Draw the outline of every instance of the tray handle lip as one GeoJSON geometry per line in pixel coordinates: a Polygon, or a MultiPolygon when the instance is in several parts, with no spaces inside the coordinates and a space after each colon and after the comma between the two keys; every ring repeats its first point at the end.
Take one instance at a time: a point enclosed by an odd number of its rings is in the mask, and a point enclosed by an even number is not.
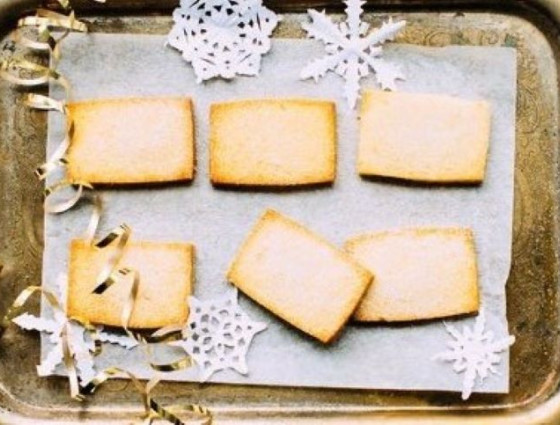
{"type": "Polygon", "coordinates": [[[529,3],[534,3],[538,7],[543,10],[547,12],[552,18],[557,27],[560,27],[560,1],[556,0],[529,0],[529,3]]]}
{"type": "MultiPolygon", "coordinates": [[[[560,0],[502,0],[498,3],[493,0],[367,0],[366,9],[376,5],[385,8],[410,10],[419,8],[428,10],[433,9],[442,9],[463,8],[468,10],[487,9],[499,12],[505,10],[532,7],[537,9],[552,19],[556,27],[560,29],[560,0]]],[[[78,12],[93,13],[106,10],[113,14],[120,11],[128,11],[144,12],[157,9],[162,10],[161,5],[166,9],[174,7],[178,0],[110,0],[106,3],[101,4],[90,0],[74,0],[75,5],[74,9],[78,12]],[[146,9],[143,5],[149,5],[146,9]]],[[[4,37],[7,33],[15,27],[18,19],[43,5],[56,8],[57,0],[0,0],[0,37],[4,37]]],[[[280,12],[304,10],[311,8],[327,8],[333,4],[333,0],[264,0],[265,4],[272,8],[277,8],[280,12]]]]}
{"type": "Polygon", "coordinates": [[[16,27],[17,20],[23,16],[37,9],[41,4],[41,0],[0,0],[0,37],[6,36],[10,31],[16,27]]]}
{"type": "MultiPolygon", "coordinates": [[[[462,8],[466,10],[486,9],[495,11],[499,11],[531,7],[537,8],[554,19],[555,23],[560,27],[560,1],[556,0],[502,0],[498,2],[494,0],[366,0],[366,7],[380,7],[384,9],[402,9],[407,10],[420,8],[425,9],[451,9],[462,8]]],[[[73,7],[78,12],[97,12],[108,11],[112,13],[127,11],[146,12],[169,11],[178,5],[178,0],[110,0],[103,4],[98,3],[92,0],[73,0],[73,7]]],[[[331,9],[343,10],[342,0],[263,0],[265,5],[282,13],[306,11],[308,8],[331,9]]],[[[20,3],[41,3],[49,7],[57,8],[57,0],[0,0],[0,4],[20,3]]],[[[3,11],[0,6],[0,16],[3,11]]]]}

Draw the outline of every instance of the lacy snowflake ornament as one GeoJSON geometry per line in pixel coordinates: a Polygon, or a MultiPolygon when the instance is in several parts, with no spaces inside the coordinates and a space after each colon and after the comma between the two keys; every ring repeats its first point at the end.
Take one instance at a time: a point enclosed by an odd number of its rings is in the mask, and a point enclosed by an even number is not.
{"type": "Polygon", "coordinates": [[[382,89],[395,90],[395,80],[405,78],[399,67],[386,61],[382,57],[382,44],[387,41],[393,40],[399,31],[406,25],[406,21],[393,22],[391,18],[382,24],[382,26],[368,33],[370,26],[361,20],[362,7],[366,2],[362,0],[345,0],[347,19],[337,24],[332,21],[324,12],[318,12],[314,10],[307,10],[312,22],[302,25],[310,38],[322,41],[325,45],[326,55],[309,63],[300,73],[301,79],[313,78],[316,82],[329,71],[333,71],[345,79],[344,93],[350,108],[354,108],[359,97],[360,86],[359,81],[370,73],[370,68],[374,71],[376,79],[382,89]]]}
{"type": "Polygon", "coordinates": [[[198,82],[218,77],[230,79],[237,75],[258,76],[262,56],[269,51],[271,46],[270,37],[279,20],[277,15],[262,5],[262,0],[181,0],[180,5],[173,13],[174,26],[168,36],[168,44],[182,52],[183,58],[192,65],[198,82]]]}
{"type": "Polygon", "coordinates": [[[189,297],[189,305],[190,311],[186,329],[187,337],[183,340],[171,344],[182,347],[192,358],[199,368],[201,382],[205,381],[214,373],[224,369],[230,368],[244,375],[248,373],[246,358],[247,353],[254,336],[268,327],[264,323],[252,321],[248,315],[238,305],[236,289],[222,298],[205,302],[199,300],[193,296],[189,297]]]}
{"type": "Polygon", "coordinates": [[[477,375],[480,380],[480,385],[489,376],[489,372],[493,374],[498,374],[495,366],[499,364],[501,360],[500,354],[515,342],[515,337],[511,335],[494,341],[494,334],[490,331],[485,331],[485,317],[484,312],[482,308],[472,329],[465,325],[461,334],[455,327],[444,322],[447,331],[454,339],[447,343],[448,350],[438,354],[434,357],[434,360],[442,360],[448,362],[453,362],[453,368],[456,373],[464,373],[462,395],[462,399],[466,400],[470,397],[475,385],[477,375]]]}

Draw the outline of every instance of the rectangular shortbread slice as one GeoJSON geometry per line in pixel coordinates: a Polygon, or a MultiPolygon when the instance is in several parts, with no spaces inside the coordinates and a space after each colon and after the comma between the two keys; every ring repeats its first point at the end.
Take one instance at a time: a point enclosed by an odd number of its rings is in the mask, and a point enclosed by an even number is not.
{"type": "Polygon", "coordinates": [[[359,236],[346,243],[346,251],[376,276],[375,283],[368,291],[354,314],[354,319],[361,321],[408,321],[437,318],[477,312],[479,307],[479,297],[476,255],[473,236],[470,229],[454,228],[422,228],[395,231],[359,236]]]}
{"type": "Polygon", "coordinates": [[[478,183],[484,180],[490,136],[491,120],[491,111],[489,103],[485,101],[473,101],[442,95],[374,91],[364,93],[361,109],[360,136],[358,155],[358,173],[365,176],[378,176],[428,182],[453,183],[478,183]]]}
{"type": "Polygon", "coordinates": [[[69,109],[75,128],[68,154],[68,176],[73,180],[101,184],[122,184],[155,183],[192,180],[194,173],[194,129],[192,103],[189,98],[131,98],[123,99],[100,100],[71,103],[69,109]]]}
{"type": "Polygon", "coordinates": [[[335,103],[328,101],[295,99],[264,100],[250,100],[213,104],[210,113],[210,170],[212,183],[220,185],[275,186],[288,186],[333,183],[336,173],[336,114],[335,103]]]}
{"type": "MultiPolygon", "coordinates": [[[[172,324],[180,324],[185,322],[188,316],[187,297],[192,294],[194,246],[184,243],[143,242],[129,242],[119,266],[137,270],[140,274],[139,291],[130,322],[130,327],[140,329],[153,329],[172,324]]],[[[83,240],[72,240],[70,255],[68,294],[68,316],[78,316],[89,320],[93,323],[114,326],[121,326],[121,314],[129,295],[131,280],[119,281],[111,286],[102,294],[93,294],[96,284],[96,279],[111,252],[111,247],[101,250],[88,244],[83,240]]]]}
{"type": "Polygon", "coordinates": [[[337,249],[299,224],[269,209],[260,219],[239,251],[228,273],[228,279],[252,299],[294,326],[325,343],[330,342],[340,331],[356,307],[372,280],[372,275],[343,252],[337,249]]]}

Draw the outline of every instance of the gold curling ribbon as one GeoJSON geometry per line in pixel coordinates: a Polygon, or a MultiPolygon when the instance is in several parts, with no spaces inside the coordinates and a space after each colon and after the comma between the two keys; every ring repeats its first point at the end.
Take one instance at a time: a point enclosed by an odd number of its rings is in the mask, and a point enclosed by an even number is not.
{"type": "Polygon", "coordinates": [[[141,397],[145,412],[144,417],[147,424],[152,424],[154,419],[163,419],[175,425],[182,425],[186,424],[171,410],[182,410],[196,415],[203,420],[202,424],[207,425],[212,424],[212,415],[209,409],[203,406],[196,404],[178,404],[165,407],[154,399],[150,394],[160,381],[159,377],[151,380],[144,386],[136,376],[129,371],[116,367],[112,367],[106,369],[98,374],[95,378],[83,387],[83,394],[92,394],[106,381],[112,377],[126,377],[130,378],[141,397]]]}
{"type": "Polygon", "coordinates": [[[165,343],[184,338],[184,325],[171,325],[158,330],[148,337],[130,330],[129,325],[138,294],[140,279],[138,271],[127,267],[117,268],[123,256],[132,230],[125,224],[121,224],[94,245],[99,249],[105,249],[114,245],[113,251],[99,274],[97,278],[97,286],[93,289],[93,294],[102,294],[114,284],[119,283],[124,285],[127,280],[131,281],[127,299],[121,314],[121,326],[127,334],[145,348],[149,364],[152,369],[159,372],[169,372],[181,370],[193,366],[191,356],[186,355],[172,362],[161,364],[152,361],[152,344],[165,343]]]}
{"type": "Polygon", "coordinates": [[[70,348],[68,340],[69,339],[68,332],[69,323],[67,321],[62,328],[61,336],[63,356],[63,360],[68,376],[70,387],[70,394],[71,398],[82,402],[86,398],[80,393],[80,389],[76,367],[73,358],[73,354],[70,348]]]}
{"type": "MultiPolygon", "coordinates": [[[[123,257],[132,231],[129,226],[124,223],[107,233],[109,234],[93,244],[98,249],[109,249],[113,250],[96,279],[97,284],[92,293],[101,295],[114,284],[125,284],[129,281],[130,287],[126,301],[121,314],[121,326],[127,334],[145,348],[149,366],[157,372],[169,372],[181,370],[193,366],[191,357],[186,355],[172,362],[161,364],[152,361],[152,344],[172,342],[184,338],[184,325],[171,325],[160,329],[148,336],[130,330],[129,325],[138,294],[140,280],[139,271],[125,267],[117,268],[123,257]]],[[[149,419],[159,417],[168,420],[172,419],[179,421],[174,423],[181,424],[182,422],[156,402],[147,414],[149,419]]],[[[96,387],[118,371],[123,372],[134,380],[133,375],[119,368],[111,368],[95,382],[91,383],[90,388],[87,392],[93,392],[96,387]]],[[[188,405],[193,412],[200,411],[210,415],[205,408],[195,405],[188,405]]],[[[92,226],[93,236],[96,226],[92,226]]],[[[146,390],[146,398],[150,390],[146,390]]]]}
{"type": "MultiPolygon", "coordinates": [[[[69,13],[66,15],[42,9],[38,10],[35,16],[26,17],[19,20],[18,27],[37,27],[37,40],[32,40],[17,33],[16,38],[23,46],[38,51],[46,51],[50,53],[50,63],[48,67],[23,59],[10,59],[0,64],[0,76],[15,84],[26,87],[34,87],[56,82],[65,89],[65,99],[71,98],[71,90],[69,82],[55,70],[60,56],[60,44],[70,31],[86,32],[87,28],[85,24],[76,19],[68,1],[59,0],[60,6],[69,13]],[[63,35],[56,39],[51,33],[52,28],[64,30],[63,35]]],[[[57,170],[66,168],[68,164],[66,156],[74,130],[74,125],[66,106],[66,101],[60,101],[48,96],[32,93],[26,96],[24,104],[33,109],[56,111],[66,116],[66,130],[64,139],[47,162],[39,167],[36,171],[38,178],[42,181],[57,170]]],[[[63,179],[45,189],[45,210],[49,213],[62,213],[72,208],[77,204],[87,191],[93,192],[93,187],[88,182],[72,181],[63,179]],[[55,193],[69,188],[73,188],[76,192],[69,198],[53,204],[48,199],[55,193]]],[[[94,205],[92,222],[98,223],[100,212],[98,207],[101,203],[95,194],[88,194],[94,205]]],[[[87,236],[91,237],[92,232],[88,226],[87,236]]]]}
{"type": "Polygon", "coordinates": [[[145,344],[146,354],[150,367],[154,370],[160,372],[171,372],[181,370],[193,366],[193,362],[191,356],[184,356],[172,362],[161,364],[152,361],[153,356],[152,353],[152,345],[159,343],[167,343],[171,341],[177,340],[182,338],[182,330],[176,331],[173,325],[170,329],[158,335],[155,335],[162,330],[156,332],[145,339],[145,344]]]}
{"type": "MultiPolygon", "coordinates": [[[[60,214],[65,212],[74,207],[81,199],[86,198],[90,200],[94,207],[90,221],[87,229],[85,238],[91,242],[94,238],[101,215],[102,202],[99,196],[94,192],[94,188],[89,182],[81,181],[74,181],[64,178],[45,188],[44,192],[45,198],[45,211],[48,213],[60,214]],[[74,188],[74,194],[70,198],[54,203],[49,202],[50,197],[56,193],[60,192],[68,188],[74,188]]],[[[47,162],[38,167],[35,172],[36,176],[42,181],[57,170],[66,168],[68,164],[66,156],[74,131],[74,124],[72,118],[69,116],[68,109],[64,101],[57,100],[50,97],[39,94],[31,93],[24,99],[24,103],[29,107],[34,109],[59,112],[66,117],[66,130],[64,138],[47,162]]]]}
{"type": "Polygon", "coordinates": [[[56,82],[62,86],[66,91],[70,91],[70,84],[66,79],[52,68],[35,63],[25,59],[17,58],[13,58],[0,62],[0,77],[16,85],[26,87],[35,87],[44,85],[52,81],[56,82]],[[36,77],[21,77],[13,71],[32,73],[36,77]]]}
{"type": "MultiPolygon", "coordinates": [[[[51,185],[46,187],[44,192],[45,198],[45,209],[47,213],[51,213],[58,214],[63,213],[74,207],[84,197],[90,200],[94,207],[91,220],[86,233],[86,239],[91,242],[96,232],[97,226],[100,220],[102,203],[100,197],[94,192],[94,188],[89,182],[83,181],[74,181],[64,178],[51,185]],[[70,198],[54,203],[49,203],[49,198],[56,193],[67,188],[74,188],[74,194],[70,198]]],[[[74,131],[74,124],[65,102],[43,95],[32,93],[27,96],[23,101],[27,106],[34,109],[59,112],[66,117],[66,129],[64,138],[51,156],[46,162],[36,169],[35,173],[39,180],[44,180],[51,174],[58,170],[64,169],[68,166],[68,161],[66,157],[74,131]]]]}
{"type": "MultiPolygon", "coordinates": [[[[102,249],[109,247],[114,243],[116,244],[109,258],[98,275],[96,282],[96,286],[92,293],[101,294],[116,282],[132,273],[131,269],[122,269],[116,270],[118,264],[124,255],[125,249],[131,233],[130,227],[123,223],[113,230],[106,236],[96,243],[95,248],[102,249]]],[[[133,282],[131,292],[134,292],[134,299],[136,296],[138,283],[137,282],[138,278],[137,272],[133,277],[133,282]]],[[[128,320],[122,322],[123,324],[128,323],[128,320]]]]}
{"type": "Polygon", "coordinates": [[[180,324],[175,325],[169,325],[159,329],[151,334],[146,340],[148,342],[153,344],[162,343],[166,343],[183,339],[187,336],[184,325],[180,324]]]}
{"type": "Polygon", "coordinates": [[[51,35],[47,27],[41,27],[37,29],[37,39],[35,40],[23,35],[19,32],[15,32],[13,35],[13,40],[15,44],[18,44],[26,48],[37,51],[50,51],[52,55],[51,60],[58,60],[60,57],[60,52],[59,43],[62,37],[57,39],[51,35]]]}
{"type": "Polygon", "coordinates": [[[60,58],[60,45],[63,39],[66,38],[71,31],[87,32],[87,28],[85,24],[76,20],[74,13],[70,12],[69,16],[43,9],[38,9],[36,16],[23,18],[18,21],[18,28],[33,26],[37,29],[36,39],[32,39],[18,32],[14,33],[14,42],[29,49],[37,51],[50,52],[51,67],[54,67],[58,62],[60,58]],[[63,33],[56,39],[51,33],[51,29],[64,29],[63,33]]]}
{"type": "MultiPolygon", "coordinates": [[[[67,370],[70,386],[70,392],[71,398],[82,401],[83,397],[80,393],[78,378],[73,359],[73,355],[68,342],[68,332],[67,328],[71,321],[75,321],[82,325],[86,329],[95,345],[94,355],[101,353],[101,342],[98,336],[97,329],[87,321],[80,318],[68,318],[62,329],[61,335],[64,363],[67,370]]],[[[66,313],[55,295],[39,286],[27,286],[16,298],[0,322],[0,337],[2,336],[13,319],[24,312],[24,308],[29,299],[35,294],[39,293],[43,295],[49,303],[53,309],[61,312],[66,315],[66,313]]]]}
{"type": "Polygon", "coordinates": [[[50,292],[43,289],[39,286],[28,286],[18,295],[13,303],[8,309],[6,314],[0,323],[0,337],[2,336],[6,329],[10,324],[12,319],[18,316],[23,312],[25,305],[32,295],[36,293],[42,293],[53,308],[63,311],[56,297],[50,292]]]}
{"type": "Polygon", "coordinates": [[[148,337],[145,337],[140,334],[132,332],[129,328],[129,324],[137,297],[140,281],[139,273],[135,270],[127,267],[117,268],[123,257],[132,232],[131,228],[125,223],[123,223],[112,230],[104,237],[94,244],[97,249],[105,249],[112,248],[113,250],[98,275],[96,279],[97,284],[92,293],[101,295],[113,285],[122,281],[130,280],[130,288],[127,301],[124,306],[121,315],[121,326],[131,337],[144,344],[169,342],[184,338],[182,325],[171,325],[158,330],[148,337]]]}
{"type": "MultiPolygon", "coordinates": [[[[183,421],[175,414],[171,410],[181,409],[197,415],[204,420],[204,424],[212,424],[212,414],[206,407],[196,404],[175,405],[166,407],[154,400],[150,394],[153,389],[159,382],[159,378],[151,379],[145,387],[135,375],[121,368],[115,367],[108,368],[99,373],[95,378],[84,386],[80,386],[74,361],[74,354],[69,343],[69,326],[73,320],[85,327],[90,334],[95,344],[95,355],[99,354],[101,347],[101,343],[98,337],[96,328],[89,322],[77,317],[69,317],[63,327],[61,333],[61,338],[63,354],[63,360],[68,376],[70,387],[70,398],[80,401],[85,400],[86,396],[93,394],[97,388],[112,376],[122,376],[130,378],[142,398],[147,423],[152,423],[155,418],[163,419],[176,425],[184,425],[183,421]]],[[[39,286],[29,286],[20,293],[0,322],[0,338],[13,319],[23,313],[25,305],[32,295],[39,293],[45,296],[51,307],[65,313],[55,295],[39,286]]],[[[172,335],[182,332],[182,326],[174,325],[160,329],[152,334],[154,341],[163,342],[172,335]]],[[[172,364],[160,366],[160,371],[174,371],[190,366],[190,364],[176,362],[172,364]]]]}
{"type": "Polygon", "coordinates": [[[159,364],[152,361],[151,344],[166,343],[184,338],[183,325],[172,325],[159,329],[151,335],[146,337],[130,330],[129,325],[138,294],[140,279],[138,271],[125,267],[117,268],[123,256],[132,230],[125,224],[121,224],[102,239],[94,245],[101,250],[116,244],[109,259],[105,264],[97,278],[97,284],[92,293],[101,295],[113,285],[120,282],[124,284],[128,280],[130,284],[127,300],[121,313],[121,326],[128,335],[145,347],[150,367],[156,371],[167,372],[180,370],[192,366],[192,359],[187,355],[171,363],[159,364]]]}
{"type": "Polygon", "coordinates": [[[62,113],[66,113],[66,106],[63,101],[60,101],[44,95],[32,93],[26,96],[24,100],[24,104],[29,107],[35,109],[50,111],[56,111],[62,113]]]}
{"type": "MultiPolygon", "coordinates": [[[[50,65],[46,66],[24,59],[9,59],[0,63],[0,77],[14,84],[25,87],[36,87],[55,82],[64,89],[66,101],[35,93],[27,94],[23,104],[33,109],[59,112],[66,117],[66,130],[64,138],[46,163],[37,168],[36,175],[42,181],[57,170],[64,170],[69,165],[66,156],[74,130],[74,123],[65,104],[71,96],[71,84],[55,69],[61,56],[60,43],[72,31],[87,32],[87,26],[76,19],[68,0],[57,0],[68,16],[39,8],[36,15],[18,20],[18,27],[33,27],[37,29],[36,40],[17,33],[14,40],[24,47],[40,52],[50,53],[50,65]],[[56,38],[51,34],[51,29],[63,30],[62,35],[56,38]]],[[[146,337],[129,330],[128,326],[138,292],[139,278],[137,271],[126,268],[116,269],[125,249],[130,233],[128,226],[122,225],[95,245],[100,249],[105,249],[118,239],[115,249],[99,276],[95,293],[102,293],[113,284],[130,276],[132,280],[128,299],[123,309],[121,320],[123,329],[132,337],[145,346],[148,358],[152,355],[150,344],[165,343],[183,338],[182,325],[163,328],[146,337]]],[[[132,373],[118,368],[108,368],[84,387],[80,387],[74,360],[74,354],[68,340],[68,328],[72,319],[84,326],[94,342],[96,356],[102,350],[96,327],[87,321],[79,318],[69,318],[61,332],[64,364],[68,374],[71,397],[81,401],[111,376],[120,373],[128,376],[142,396],[148,423],[152,423],[154,419],[160,418],[178,425],[184,424],[177,416],[150,397],[150,393],[160,379],[151,380],[144,388],[132,373]]],[[[45,188],[45,211],[49,213],[62,213],[72,208],[87,194],[94,207],[85,237],[92,244],[101,218],[102,202],[90,183],[70,180],[64,178],[45,188]],[[49,203],[50,196],[67,188],[72,188],[76,191],[71,198],[55,203],[49,203]]],[[[36,286],[30,286],[22,291],[0,323],[0,337],[13,318],[20,314],[29,297],[40,291],[53,307],[62,310],[54,295],[36,286]]],[[[149,360],[150,367],[159,372],[177,371],[193,365],[189,356],[167,364],[157,364],[149,360]]],[[[193,404],[182,406],[172,406],[171,409],[182,408],[203,417],[206,425],[212,422],[211,413],[205,407],[193,404]]],[[[101,3],[105,0],[94,0],[101,3]]]]}
{"type": "MultiPolygon", "coordinates": [[[[63,14],[43,9],[38,9],[36,15],[22,18],[18,22],[18,27],[32,27],[37,29],[37,40],[32,40],[16,32],[16,42],[32,50],[49,52],[50,65],[46,66],[25,59],[17,58],[9,59],[0,63],[0,77],[17,85],[27,87],[35,87],[54,82],[62,86],[65,92],[65,100],[58,100],[51,97],[35,93],[28,94],[24,100],[24,104],[33,109],[59,112],[66,117],[66,129],[64,138],[46,163],[37,168],[36,173],[39,180],[44,180],[51,174],[58,170],[65,171],[68,165],[66,155],[74,130],[74,124],[65,102],[71,97],[71,88],[69,82],[55,70],[60,56],[60,44],[70,31],[87,32],[87,26],[82,22],[77,20],[68,0],[57,0],[61,7],[68,14],[63,14]],[[64,30],[60,38],[55,38],[51,33],[53,29],[64,30]]],[[[92,243],[100,219],[102,202],[89,182],[71,180],[64,178],[45,188],[45,212],[58,214],[62,213],[74,207],[83,197],[87,197],[92,203],[94,207],[91,220],[86,231],[86,238],[92,243]],[[74,194],[69,198],[56,202],[51,201],[51,195],[69,189],[74,189],[74,194]]]]}
{"type": "Polygon", "coordinates": [[[82,22],[76,19],[75,14],[73,11],[66,15],[43,9],[38,9],[36,15],[22,18],[18,21],[18,27],[24,27],[28,26],[37,27],[41,29],[45,28],[67,30],[81,32],[87,32],[87,26],[82,22]]]}

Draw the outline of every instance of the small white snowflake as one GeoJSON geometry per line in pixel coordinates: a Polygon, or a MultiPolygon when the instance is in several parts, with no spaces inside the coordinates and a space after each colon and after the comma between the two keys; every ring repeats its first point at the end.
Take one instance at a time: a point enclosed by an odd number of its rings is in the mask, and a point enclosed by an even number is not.
{"type": "Polygon", "coordinates": [[[462,399],[465,400],[469,398],[474,388],[477,375],[480,380],[480,385],[488,377],[489,373],[498,374],[495,366],[499,364],[501,360],[499,353],[504,351],[515,342],[515,337],[510,335],[495,341],[493,332],[489,331],[485,331],[485,318],[482,308],[472,330],[469,326],[463,326],[463,332],[461,333],[454,327],[444,322],[447,331],[454,339],[447,343],[448,350],[438,354],[434,358],[434,360],[442,360],[448,362],[453,362],[453,368],[456,373],[464,373],[462,395],[462,399]]]}
{"type": "Polygon", "coordinates": [[[371,68],[375,72],[375,76],[382,89],[395,90],[395,81],[404,77],[399,67],[387,62],[382,57],[382,43],[394,39],[397,33],[406,25],[406,21],[393,22],[391,18],[380,27],[368,34],[369,25],[361,20],[362,7],[366,2],[362,0],[345,0],[347,19],[341,23],[335,24],[324,12],[320,13],[314,10],[308,10],[312,23],[302,24],[309,37],[322,41],[326,46],[327,55],[308,64],[301,72],[300,77],[304,79],[312,78],[316,81],[330,71],[334,71],[345,79],[344,93],[350,107],[354,108],[359,97],[360,79],[368,75],[371,68]]]}
{"type": "Polygon", "coordinates": [[[187,337],[183,340],[171,343],[183,348],[192,358],[200,369],[202,382],[206,381],[211,375],[218,371],[229,368],[235,370],[244,375],[248,373],[246,358],[247,353],[253,338],[256,334],[266,329],[265,323],[252,321],[248,315],[238,306],[237,295],[237,290],[233,290],[223,298],[204,302],[194,297],[189,297],[189,305],[190,311],[186,329],[187,337]]]}
{"type": "MultiPolygon", "coordinates": [[[[38,376],[47,376],[55,373],[56,368],[64,362],[62,343],[62,332],[68,320],[66,313],[58,309],[52,309],[52,318],[38,317],[25,312],[11,320],[23,330],[33,330],[49,334],[50,349],[45,357],[37,367],[38,376]]],[[[71,321],[68,330],[68,343],[74,356],[77,373],[82,383],[88,382],[95,377],[96,373],[93,354],[95,350],[95,345],[93,340],[87,336],[86,329],[76,321],[71,321]]],[[[138,344],[135,340],[127,336],[121,336],[106,332],[101,325],[97,328],[100,341],[120,345],[128,349],[132,348],[138,344]]],[[[67,288],[67,276],[62,275],[57,278],[56,295],[62,309],[66,310],[64,302],[67,288]]]]}
{"type": "Polygon", "coordinates": [[[181,0],[180,5],[173,13],[174,25],[168,36],[168,44],[182,52],[184,60],[192,64],[198,83],[216,77],[230,79],[237,75],[259,75],[261,56],[269,51],[271,46],[270,37],[279,20],[276,14],[262,5],[262,0],[181,0]]]}
{"type": "MultiPolygon", "coordinates": [[[[45,357],[37,367],[38,376],[45,376],[53,374],[57,366],[63,363],[62,334],[63,329],[68,321],[66,314],[58,310],[54,310],[52,319],[48,319],[44,317],[38,317],[25,313],[15,317],[12,321],[24,330],[33,330],[49,334],[50,349],[45,357]]],[[[84,338],[85,328],[75,322],[71,322],[68,328],[68,342],[75,358],[77,372],[79,377],[82,382],[87,382],[92,379],[95,375],[93,356],[94,346],[93,341],[84,338]]]]}

